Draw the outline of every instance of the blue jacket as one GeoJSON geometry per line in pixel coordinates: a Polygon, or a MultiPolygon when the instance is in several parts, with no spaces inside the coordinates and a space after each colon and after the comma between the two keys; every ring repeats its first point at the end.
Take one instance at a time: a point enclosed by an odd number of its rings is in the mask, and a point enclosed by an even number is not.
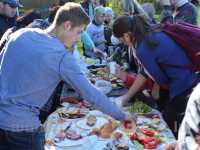
{"type": "Polygon", "coordinates": [[[40,110],[47,102],[59,82],[62,80],[71,85],[81,96],[103,112],[108,114],[119,120],[123,120],[125,118],[125,114],[113,103],[109,101],[107,97],[96,89],[82,73],[72,53],[64,47],[64,45],[55,37],[50,36],[45,32],[39,29],[33,29],[25,28],[17,31],[12,34],[8,42],[0,54],[0,124],[0,128],[11,131],[20,131],[36,129],[41,125],[38,117],[40,110]]]}
{"type": "Polygon", "coordinates": [[[161,67],[162,64],[170,64],[182,66],[186,66],[191,65],[191,63],[185,53],[183,49],[174,41],[169,36],[162,32],[156,32],[158,33],[153,33],[148,37],[155,40],[159,42],[159,44],[157,47],[153,48],[148,47],[145,41],[143,41],[139,43],[137,48],[136,49],[136,54],[139,59],[144,66],[144,67],[153,78],[159,85],[167,85],[169,86],[170,96],[172,98],[179,95],[180,94],[186,90],[191,88],[195,83],[197,80],[197,76],[194,71],[191,70],[187,68],[181,67],[178,68],[176,67],[167,66],[165,65],[161,67]]]}

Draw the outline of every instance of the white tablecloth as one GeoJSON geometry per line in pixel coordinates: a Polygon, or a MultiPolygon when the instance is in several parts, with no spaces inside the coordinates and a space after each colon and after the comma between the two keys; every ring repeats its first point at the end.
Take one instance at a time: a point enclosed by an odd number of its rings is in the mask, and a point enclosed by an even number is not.
{"type": "MultiPolygon", "coordinates": [[[[87,135],[89,131],[86,131],[80,128],[77,128],[77,122],[81,119],[68,119],[64,120],[59,117],[58,113],[64,111],[68,110],[66,109],[71,109],[71,107],[69,104],[65,104],[64,107],[61,108],[57,110],[49,116],[47,122],[46,120],[45,126],[46,136],[45,134],[46,141],[54,141],[60,130],[64,130],[69,124],[69,123],[73,122],[71,128],[75,130],[82,135],[87,135]]],[[[63,144],[57,143],[54,145],[46,144],[45,146],[45,150],[100,150],[106,147],[106,144],[111,142],[114,140],[112,139],[103,139],[94,135],[92,136],[88,136],[85,138],[83,138],[83,140],[80,145],[72,146],[70,146],[70,144],[63,144]]],[[[154,110],[155,112],[161,116],[161,122],[160,124],[162,128],[166,128],[164,131],[160,133],[165,139],[164,143],[159,145],[157,149],[158,150],[162,150],[165,145],[165,144],[169,143],[174,142],[175,139],[172,133],[169,128],[167,128],[166,124],[163,119],[159,111],[154,110]]],[[[128,136],[125,135],[124,140],[125,143],[129,145],[129,150],[139,150],[137,149],[139,148],[132,144],[133,143],[129,140],[128,136]]],[[[97,116],[106,117],[106,115],[100,112],[101,111],[90,111],[89,113],[97,115],[97,116]]],[[[148,125],[148,119],[142,116],[139,116],[138,119],[140,121],[145,122],[145,120],[148,125]]],[[[115,101],[118,106],[122,106],[120,100],[116,100],[115,98],[110,98],[110,100],[115,101]]],[[[65,141],[67,142],[69,143],[69,141],[65,141]]]]}

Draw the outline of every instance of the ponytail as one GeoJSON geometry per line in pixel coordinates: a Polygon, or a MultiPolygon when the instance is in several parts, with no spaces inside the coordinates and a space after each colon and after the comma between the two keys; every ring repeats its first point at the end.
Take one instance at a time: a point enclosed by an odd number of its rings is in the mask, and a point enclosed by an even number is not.
{"type": "Polygon", "coordinates": [[[144,41],[147,45],[148,47],[153,48],[158,46],[159,44],[158,42],[150,38],[151,33],[154,32],[151,25],[148,22],[144,17],[145,16],[137,15],[133,15],[135,16],[131,16],[129,20],[131,21],[131,30],[132,34],[135,38],[138,44],[139,43],[142,41],[144,41]]]}
{"type": "Polygon", "coordinates": [[[130,32],[132,37],[131,38],[135,37],[136,43],[141,43],[139,42],[144,41],[147,45],[149,47],[153,48],[158,46],[159,44],[158,42],[150,38],[151,33],[154,32],[151,26],[145,18],[144,16],[138,15],[135,15],[131,16],[121,16],[116,19],[113,24],[113,32],[115,36],[119,38],[123,36],[124,33],[128,33],[130,32]]]}

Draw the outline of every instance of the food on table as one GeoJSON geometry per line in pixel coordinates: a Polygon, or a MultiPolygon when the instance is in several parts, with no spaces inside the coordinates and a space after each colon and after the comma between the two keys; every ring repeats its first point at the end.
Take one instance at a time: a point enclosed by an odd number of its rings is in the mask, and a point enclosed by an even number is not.
{"type": "Polygon", "coordinates": [[[99,69],[96,74],[96,76],[103,77],[103,76],[107,76],[107,72],[103,69],[99,69]]]}
{"type": "Polygon", "coordinates": [[[148,129],[144,129],[146,128],[142,129],[142,131],[140,128],[140,132],[136,133],[134,133],[130,134],[130,140],[133,141],[137,141],[145,147],[143,148],[150,149],[156,149],[157,147],[161,142],[162,141],[158,138],[154,137],[155,133],[152,131],[148,129]]]}
{"type": "Polygon", "coordinates": [[[149,128],[140,128],[140,131],[144,134],[148,136],[152,136],[151,137],[155,135],[156,133],[157,132],[153,129],[149,128]]]}
{"type": "Polygon", "coordinates": [[[114,129],[112,128],[112,124],[111,123],[107,123],[105,124],[104,124],[100,131],[100,136],[103,138],[110,138],[112,133],[114,129]]]}
{"type": "Polygon", "coordinates": [[[80,134],[79,134],[74,130],[71,129],[67,130],[66,134],[66,138],[70,139],[71,140],[77,140],[81,138],[82,138],[80,134]]]}
{"type": "Polygon", "coordinates": [[[140,143],[142,143],[144,146],[144,148],[149,149],[153,149],[157,148],[157,147],[160,143],[161,141],[158,139],[154,137],[146,137],[142,139],[139,139],[140,143]]]}
{"type": "Polygon", "coordinates": [[[100,129],[99,128],[96,128],[92,129],[92,130],[90,134],[91,135],[95,135],[99,136],[100,134],[100,129]]]}
{"type": "Polygon", "coordinates": [[[111,76],[110,81],[113,82],[117,82],[118,77],[117,79],[115,76],[111,76]]]}
{"type": "Polygon", "coordinates": [[[110,121],[108,122],[112,124],[112,127],[114,131],[118,126],[119,128],[120,123],[117,121],[111,118],[107,119],[110,121]]]}
{"type": "Polygon", "coordinates": [[[117,86],[117,84],[116,83],[112,83],[112,88],[116,88],[117,86]]]}
{"type": "Polygon", "coordinates": [[[86,114],[84,112],[80,112],[82,111],[78,108],[72,110],[68,110],[64,112],[60,112],[59,115],[61,118],[73,119],[77,118],[81,118],[85,116],[86,114]]]}
{"type": "Polygon", "coordinates": [[[82,101],[81,102],[82,106],[86,107],[87,108],[91,108],[92,106],[92,104],[85,100],[84,100],[82,101]]]}
{"type": "Polygon", "coordinates": [[[56,137],[57,138],[65,138],[66,134],[64,130],[60,130],[56,137]]]}
{"type": "Polygon", "coordinates": [[[96,60],[93,58],[86,58],[84,61],[85,63],[91,65],[95,64],[96,60]]]}
{"type": "Polygon", "coordinates": [[[160,124],[160,118],[153,118],[152,121],[153,124],[160,124]]]}
{"type": "Polygon", "coordinates": [[[129,136],[131,141],[137,140],[137,136],[139,136],[135,133],[131,133],[129,136]]]}
{"type": "Polygon", "coordinates": [[[177,149],[177,143],[175,141],[174,143],[170,143],[165,146],[165,150],[173,150],[177,149]]]}
{"type": "Polygon", "coordinates": [[[111,120],[109,120],[109,122],[104,124],[102,127],[93,129],[91,133],[89,134],[94,135],[95,135],[99,136],[103,138],[110,138],[115,129],[119,126],[118,125],[115,121],[111,120]]]}
{"type": "Polygon", "coordinates": [[[132,129],[133,127],[133,122],[130,120],[125,120],[124,123],[124,128],[127,129],[132,129]]]}
{"type": "Polygon", "coordinates": [[[123,124],[124,131],[129,134],[130,133],[135,132],[136,128],[136,126],[133,121],[129,120],[125,120],[123,124]]]}
{"type": "Polygon", "coordinates": [[[137,141],[135,140],[133,141],[132,142],[136,148],[138,150],[144,150],[144,146],[137,141]]]}
{"type": "Polygon", "coordinates": [[[65,120],[64,118],[68,118],[67,117],[65,114],[61,113],[59,113],[59,117],[57,121],[58,124],[64,124],[65,120]]]}
{"type": "Polygon", "coordinates": [[[97,120],[96,117],[97,116],[91,115],[87,117],[87,125],[90,126],[94,126],[95,125],[97,120]]]}
{"type": "Polygon", "coordinates": [[[116,149],[119,150],[129,150],[129,149],[128,145],[124,144],[119,144],[115,145],[116,149]]]}
{"type": "Polygon", "coordinates": [[[122,138],[123,136],[123,134],[119,132],[115,132],[114,135],[113,135],[116,140],[118,140],[122,138]]]}
{"type": "Polygon", "coordinates": [[[132,106],[128,107],[128,111],[131,112],[144,114],[142,113],[148,113],[152,111],[152,108],[146,104],[140,101],[136,101],[132,106]]]}
{"type": "Polygon", "coordinates": [[[80,100],[74,97],[65,97],[61,99],[61,103],[65,102],[73,104],[77,104],[81,101],[80,100]]]}
{"type": "Polygon", "coordinates": [[[90,69],[91,74],[89,76],[93,78],[107,79],[109,80],[109,74],[106,68],[97,68],[95,69],[90,69]]]}
{"type": "Polygon", "coordinates": [[[61,129],[63,130],[60,130],[58,134],[56,136],[54,140],[55,142],[59,142],[64,140],[66,138],[66,134],[65,130],[61,129]]]}
{"type": "Polygon", "coordinates": [[[45,144],[50,145],[54,145],[54,140],[48,139],[49,140],[45,140],[45,144]]]}
{"type": "Polygon", "coordinates": [[[161,143],[165,143],[166,141],[166,137],[160,134],[155,134],[157,135],[153,136],[160,140],[161,143]]]}
{"type": "Polygon", "coordinates": [[[62,103],[66,102],[72,104],[76,104],[77,107],[82,107],[91,108],[92,106],[88,101],[80,99],[78,99],[74,97],[65,97],[61,99],[61,103],[62,103]]]}

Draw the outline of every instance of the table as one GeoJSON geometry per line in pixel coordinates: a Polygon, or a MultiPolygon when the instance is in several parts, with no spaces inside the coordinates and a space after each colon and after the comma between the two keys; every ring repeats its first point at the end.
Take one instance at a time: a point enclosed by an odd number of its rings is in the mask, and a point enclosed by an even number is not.
{"type": "MultiPolygon", "coordinates": [[[[85,118],[73,119],[61,119],[59,115],[59,113],[64,112],[67,110],[71,109],[75,109],[77,106],[72,105],[67,103],[66,102],[63,106],[50,115],[44,125],[46,134],[45,137],[47,142],[45,146],[45,150],[98,150],[105,149],[106,145],[106,144],[114,142],[113,138],[109,139],[104,139],[97,136],[96,135],[88,136],[89,130],[84,130],[79,123],[85,118]],[[71,122],[72,124],[70,128],[71,128],[75,130],[79,133],[84,136],[83,140],[79,141],[76,144],[76,141],[72,141],[66,140],[65,141],[56,143],[55,141],[56,137],[60,131],[65,129],[71,122]],[[69,144],[64,144],[67,143],[69,144]]],[[[160,123],[158,127],[166,129],[159,133],[164,137],[165,141],[165,142],[159,145],[156,150],[162,150],[164,146],[168,143],[174,142],[176,140],[175,139],[171,131],[167,126],[165,122],[162,117],[160,112],[156,110],[152,110],[160,116],[160,123]]],[[[129,147],[129,150],[138,150],[139,148],[130,141],[129,138],[125,132],[124,134],[121,127],[120,127],[116,129],[116,130],[123,133],[123,138],[122,142],[126,143],[129,147]]],[[[99,111],[95,110],[90,111],[84,108],[83,107],[83,111],[87,112],[89,114],[95,115],[99,117],[100,118],[107,118],[108,116],[99,111]]],[[[153,124],[151,121],[150,123],[148,118],[142,115],[138,115],[138,119],[137,123],[139,124],[143,124],[144,126],[148,124],[153,124]]],[[[121,102],[120,100],[113,97],[109,99],[114,102],[116,102],[117,105],[121,107],[121,102]]]]}

